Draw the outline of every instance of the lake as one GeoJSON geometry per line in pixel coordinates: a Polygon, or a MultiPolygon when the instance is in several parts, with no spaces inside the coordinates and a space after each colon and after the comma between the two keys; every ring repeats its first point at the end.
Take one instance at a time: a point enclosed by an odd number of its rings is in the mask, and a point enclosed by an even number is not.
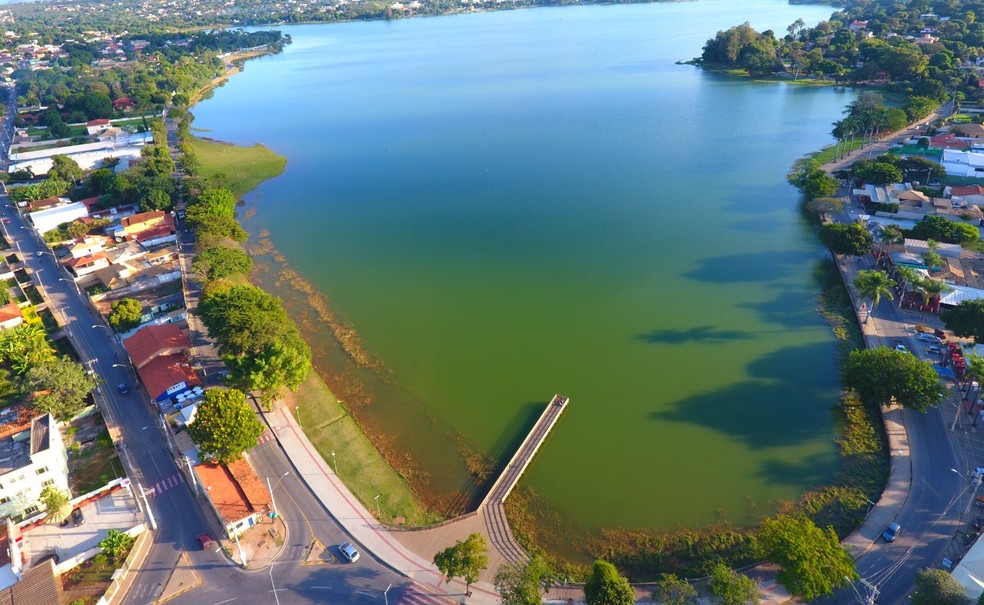
{"type": "Polygon", "coordinates": [[[830,6],[791,6],[779,0],[702,0],[686,3],[548,8],[393,21],[283,27],[294,39],[281,55],[257,60],[194,109],[196,126],[215,138],[245,144],[261,142],[289,159],[285,173],[248,195],[244,224],[255,238],[268,238],[289,264],[329,299],[332,309],[353,327],[386,371],[355,368],[322,325],[306,325],[320,372],[348,385],[340,394],[390,452],[400,452],[425,498],[450,510],[468,507],[480,486],[473,474],[505,461],[553,393],[569,395],[572,403],[521,484],[578,534],[608,527],[672,528],[724,521],[747,525],[837,472],[834,407],[839,389],[832,332],[816,313],[817,273],[825,257],[784,176],[795,159],[832,141],[829,131],[855,92],[727,78],[674,62],[698,56],[704,41],[718,30],[749,20],[755,28],[784,32],[797,17],[811,25],[831,14],[830,6]]]}

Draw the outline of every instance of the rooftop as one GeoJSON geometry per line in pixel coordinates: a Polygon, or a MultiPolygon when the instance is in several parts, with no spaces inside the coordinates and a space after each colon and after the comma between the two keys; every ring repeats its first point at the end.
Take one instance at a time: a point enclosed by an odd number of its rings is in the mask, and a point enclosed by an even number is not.
{"type": "Polygon", "coordinates": [[[173,353],[177,351],[190,348],[191,343],[185,332],[179,325],[172,323],[147,326],[139,330],[131,337],[126,339],[123,344],[135,366],[140,368],[162,353],[173,353]]]}
{"type": "Polygon", "coordinates": [[[16,302],[12,302],[0,307],[0,323],[6,322],[19,317],[22,317],[22,313],[19,306],[16,302]]]}
{"type": "Polygon", "coordinates": [[[177,384],[184,382],[189,386],[201,384],[199,377],[190,365],[187,355],[183,353],[157,356],[138,369],[138,375],[152,398],[156,399],[165,393],[168,389],[177,384]]]}
{"type": "Polygon", "coordinates": [[[0,605],[60,605],[61,591],[55,576],[54,562],[50,559],[42,563],[34,566],[24,572],[20,581],[9,588],[0,591],[0,605]]]}
{"type": "Polygon", "coordinates": [[[265,512],[271,504],[270,495],[260,478],[244,458],[225,466],[212,463],[203,463],[193,467],[203,487],[207,490],[210,498],[221,516],[226,523],[234,523],[255,513],[265,512]]]}

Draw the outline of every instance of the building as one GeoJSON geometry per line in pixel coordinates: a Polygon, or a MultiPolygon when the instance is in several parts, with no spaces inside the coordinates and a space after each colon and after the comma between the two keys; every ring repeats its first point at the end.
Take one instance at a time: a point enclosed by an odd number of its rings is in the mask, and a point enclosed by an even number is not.
{"type": "Polygon", "coordinates": [[[78,278],[82,277],[108,267],[110,263],[106,253],[101,250],[92,254],[68,259],[62,263],[73,274],[78,278]]]}
{"type": "Polygon", "coordinates": [[[984,154],[972,152],[944,149],[941,163],[946,173],[952,176],[972,177],[981,178],[984,174],[984,154]]]}
{"type": "Polygon", "coordinates": [[[247,460],[241,459],[227,465],[204,463],[195,466],[194,471],[198,479],[197,484],[199,490],[204,494],[222,522],[229,537],[239,534],[257,523],[259,516],[269,511],[272,500],[270,494],[247,460]]]}
{"type": "Polygon", "coordinates": [[[123,343],[135,368],[139,369],[145,366],[155,358],[162,355],[173,355],[187,351],[190,347],[191,343],[185,331],[176,324],[163,324],[165,325],[146,326],[128,338],[123,343]]]}
{"type": "Polygon", "coordinates": [[[166,228],[172,235],[175,231],[174,220],[170,215],[163,211],[150,211],[122,218],[120,222],[120,228],[116,233],[116,238],[121,239],[134,240],[142,233],[153,229],[166,228]]]}
{"type": "Polygon", "coordinates": [[[122,342],[140,378],[150,397],[163,405],[202,383],[190,364],[187,353],[191,343],[184,329],[177,324],[169,323],[160,325],[147,325],[122,342]]]}
{"type": "Polygon", "coordinates": [[[49,559],[33,566],[22,574],[18,582],[9,587],[0,590],[0,605],[60,605],[63,597],[61,587],[56,577],[54,560],[49,559]]]}
{"type": "Polygon", "coordinates": [[[85,124],[87,130],[87,134],[91,136],[99,133],[112,127],[110,119],[96,119],[90,121],[85,124]]]}
{"type": "Polygon", "coordinates": [[[38,232],[42,234],[55,229],[65,223],[69,223],[77,219],[89,216],[86,205],[79,202],[76,202],[52,207],[27,214],[28,218],[38,232]]]}
{"type": "Polygon", "coordinates": [[[969,186],[947,186],[944,190],[944,195],[950,197],[951,199],[965,202],[975,205],[984,205],[984,187],[977,185],[971,185],[969,186]]]}
{"type": "Polygon", "coordinates": [[[68,493],[68,461],[66,449],[53,417],[49,414],[36,416],[30,407],[22,404],[0,410],[0,517],[25,517],[39,512],[42,508],[38,500],[43,489],[51,484],[68,493]]]}
{"type": "Polygon", "coordinates": [[[14,301],[0,307],[0,330],[10,329],[23,323],[24,319],[19,305],[14,301]]]}

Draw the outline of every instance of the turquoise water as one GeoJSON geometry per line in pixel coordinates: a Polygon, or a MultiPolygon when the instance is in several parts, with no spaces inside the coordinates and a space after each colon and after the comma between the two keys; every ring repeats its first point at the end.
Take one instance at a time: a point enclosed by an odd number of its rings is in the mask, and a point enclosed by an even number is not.
{"type": "Polygon", "coordinates": [[[776,0],[703,0],[692,3],[552,8],[397,21],[285,27],[294,41],[283,54],[255,61],[193,112],[209,136],[240,143],[261,142],[290,159],[285,173],[249,194],[247,229],[270,239],[291,265],[330,299],[332,308],[357,329],[366,346],[391,372],[386,380],[353,368],[322,331],[309,330],[321,371],[363,379],[373,403],[352,403],[370,430],[391,435],[390,447],[409,454],[423,492],[434,501],[467,503],[455,494],[473,489],[463,461],[466,451],[504,462],[536,414],[556,391],[571,396],[571,405],[523,481],[577,528],[695,526],[724,519],[745,524],[768,512],[773,503],[827,481],[837,469],[832,408],[838,389],[832,333],[817,315],[815,271],[824,256],[783,177],[794,159],[831,141],[830,124],[856,96],[848,90],[754,83],[709,74],[674,61],[697,56],[706,37],[742,21],[781,32],[799,16],[811,24],[830,15],[830,7],[790,6],[776,0]]]}

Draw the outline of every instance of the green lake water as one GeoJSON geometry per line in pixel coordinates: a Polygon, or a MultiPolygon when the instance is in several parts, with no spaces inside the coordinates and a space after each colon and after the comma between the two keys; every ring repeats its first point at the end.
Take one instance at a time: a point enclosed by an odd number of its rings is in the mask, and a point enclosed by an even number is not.
{"type": "Polygon", "coordinates": [[[832,141],[829,129],[856,93],[839,89],[756,83],[709,74],[675,61],[697,56],[707,36],[742,21],[781,32],[799,16],[811,24],[830,15],[830,6],[790,6],[779,0],[702,0],[684,3],[551,8],[396,21],[284,27],[295,41],[280,55],[255,61],[195,109],[196,127],[219,139],[248,144],[260,141],[290,160],[284,174],[247,195],[247,229],[266,234],[292,267],[324,294],[391,373],[386,381],[353,369],[323,329],[307,329],[321,370],[363,379],[374,400],[358,412],[371,431],[389,434],[392,449],[409,453],[426,496],[465,505],[473,488],[462,458],[467,450],[503,463],[548,399],[559,391],[572,403],[522,482],[579,530],[753,522],[775,504],[828,480],[837,469],[833,407],[838,391],[833,336],[816,312],[817,270],[825,256],[797,208],[798,194],[783,178],[793,160],[832,141]]]}

